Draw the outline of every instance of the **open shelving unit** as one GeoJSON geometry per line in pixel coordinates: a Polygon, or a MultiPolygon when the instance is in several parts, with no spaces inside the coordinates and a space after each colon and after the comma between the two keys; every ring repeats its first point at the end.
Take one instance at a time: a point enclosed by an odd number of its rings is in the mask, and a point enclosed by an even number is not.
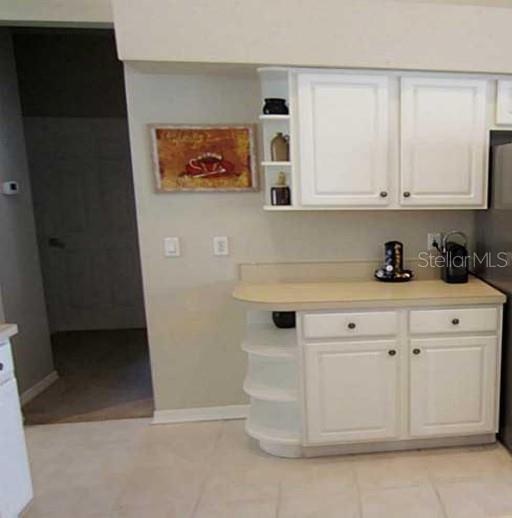
{"type": "Polygon", "coordinates": [[[290,72],[287,68],[273,67],[265,67],[258,70],[261,81],[261,107],[263,107],[265,98],[273,97],[285,99],[291,114],[286,115],[275,115],[261,114],[259,117],[261,124],[263,149],[261,166],[264,174],[265,210],[290,210],[292,206],[275,206],[271,204],[270,190],[276,183],[279,173],[283,172],[286,176],[287,183],[291,191],[293,205],[293,162],[272,162],[271,157],[271,142],[274,136],[279,132],[289,136],[290,152],[292,158],[293,141],[292,128],[292,102],[290,72]]]}
{"type": "Polygon", "coordinates": [[[296,329],[279,329],[273,325],[270,312],[255,312],[249,317],[254,319],[248,322],[246,335],[241,348],[248,353],[248,369],[243,389],[251,398],[249,417],[246,424],[246,430],[249,435],[260,442],[260,446],[269,453],[291,457],[298,456],[300,452],[300,430],[298,350],[296,329]]]}

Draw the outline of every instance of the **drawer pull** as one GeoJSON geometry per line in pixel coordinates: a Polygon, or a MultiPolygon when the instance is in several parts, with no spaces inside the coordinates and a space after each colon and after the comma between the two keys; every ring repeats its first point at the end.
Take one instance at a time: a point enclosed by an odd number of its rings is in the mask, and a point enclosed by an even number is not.
{"type": "Polygon", "coordinates": [[[380,193],[380,197],[385,198],[389,195],[388,194],[386,191],[381,191],[380,193]]]}
{"type": "Polygon", "coordinates": [[[453,320],[451,321],[453,325],[459,325],[460,321],[458,318],[453,318],[455,319],[451,319],[453,320]]]}
{"type": "Polygon", "coordinates": [[[391,349],[391,350],[388,351],[389,356],[395,356],[396,354],[396,350],[391,349]]]}
{"type": "Polygon", "coordinates": [[[1,372],[4,368],[4,364],[0,362],[0,370],[1,372]]]}
{"type": "Polygon", "coordinates": [[[350,329],[354,329],[356,328],[356,324],[354,322],[350,322],[349,324],[348,322],[348,328],[350,329]]]}
{"type": "Polygon", "coordinates": [[[412,352],[413,352],[414,355],[419,355],[421,352],[422,351],[418,348],[414,348],[412,352]]]}

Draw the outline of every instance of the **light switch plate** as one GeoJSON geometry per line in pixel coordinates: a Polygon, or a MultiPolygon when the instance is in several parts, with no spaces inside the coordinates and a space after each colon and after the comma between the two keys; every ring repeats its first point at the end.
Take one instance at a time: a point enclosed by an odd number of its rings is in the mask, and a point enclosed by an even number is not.
{"type": "Polygon", "coordinates": [[[168,237],[164,239],[164,253],[166,257],[180,257],[180,241],[178,237],[168,237]]]}
{"type": "Polygon", "coordinates": [[[225,256],[229,255],[229,242],[227,236],[217,236],[213,238],[213,250],[215,256],[225,256]]]}

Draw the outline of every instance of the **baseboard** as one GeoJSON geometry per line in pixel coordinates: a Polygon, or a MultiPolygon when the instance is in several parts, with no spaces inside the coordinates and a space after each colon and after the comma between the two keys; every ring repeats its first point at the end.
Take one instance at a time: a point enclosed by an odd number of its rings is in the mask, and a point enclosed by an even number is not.
{"type": "Polygon", "coordinates": [[[24,405],[32,400],[54,383],[59,378],[58,374],[55,370],[31,387],[25,391],[21,394],[20,399],[21,405],[24,405]]]}
{"type": "Polygon", "coordinates": [[[238,419],[247,418],[249,410],[249,405],[230,405],[228,406],[207,407],[197,408],[191,408],[168,410],[155,410],[153,417],[153,424],[163,424],[202,421],[238,419]]]}

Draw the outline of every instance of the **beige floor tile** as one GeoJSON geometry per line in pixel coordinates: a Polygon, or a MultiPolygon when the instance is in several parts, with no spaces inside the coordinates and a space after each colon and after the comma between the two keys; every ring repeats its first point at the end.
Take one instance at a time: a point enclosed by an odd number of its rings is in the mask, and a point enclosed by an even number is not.
{"type": "Polygon", "coordinates": [[[364,490],[369,489],[378,489],[393,488],[428,484],[429,480],[426,461],[422,456],[415,455],[405,452],[394,454],[376,455],[375,457],[365,456],[363,460],[354,459],[354,468],[360,488],[364,490]]]}
{"type": "Polygon", "coordinates": [[[443,505],[449,518],[512,518],[512,478],[498,479],[471,480],[471,481],[439,483],[437,486],[443,505]]]}
{"type": "Polygon", "coordinates": [[[290,460],[276,458],[262,451],[259,447],[256,441],[248,437],[245,431],[245,423],[242,419],[223,422],[222,430],[215,451],[212,461],[218,470],[237,468],[253,467],[259,465],[263,467],[274,466],[278,467],[286,464],[290,460]]]}
{"type": "Polygon", "coordinates": [[[141,506],[135,505],[117,504],[114,509],[109,518],[192,518],[195,502],[191,500],[187,500],[171,498],[163,499],[159,499],[150,504],[141,506]]]}
{"type": "Polygon", "coordinates": [[[208,505],[219,504],[231,502],[254,500],[277,500],[279,492],[279,484],[280,480],[279,473],[270,469],[261,469],[258,467],[242,468],[234,470],[219,471],[213,470],[205,483],[201,498],[201,504],[208,505]]]}
{"type": "Polygon", "coordinates": [[[299,494],[284,496],[280,499],[278,509],[278,518],[360,518],[359,507],[357,491],[354,487],[349,489],[342,489],[336,493],[326,493],[322,494],[317,492],[299,494]]]}
{"type": "Polygon", "coordinates": [[[133,463],[133,459],[124,444],[107,443],[103,444],[91,443],[61,449],[55,458],[36,468],[37,463],[32,465],[34,491],[36,495],[43,494],[49,491],[55,491],[69,484],[80,487],[86,487],[90,485],[120,483],[124,481],[133,463]]]}
{"type": "Polygon", "coordinates": [[[346,458],[338,458],[334,459],[324,458],[322,459],[306,459],[295,467],[290,466],[284,473],[281,479],[281,493],[284,498],[299,494],[323,494],[338,493],[345,489],[349,489],[355,487],[355,475],[352,462],[346,458]]]}
{"type": "Polygon", "coordinates": [[[176,456],[187,460],[208,463],[213,454],[222,430],[222,422],[210,422],[191,423],[167,425],[156,425],[148,427],[143,433],[138,447],[139,453],[147,465],[165,465],[171,463],[176,456]]]}
{"type": "Polygon", "coordinates": [[[492,447],[471,449],[466,451],[458,451],[453,453],[448,450],[438,451],[430,455],[425,457],[429,473],[434,481],[454,481],[475,478],[512,476],[512,459],[507,451],[500,445],[496,445],[492,447]]]}
{"type": "Polygon", "coordinates": [[[443,511],[436,494],[430,485],[421,486],[361,491],[362,512],[363,518],[444,518],[443,511]]]}
{"type": "Polygon", "coordinates": [[[149,507],[160,502],[164,505],[169,499],[188,500],[195,503],[198,499],[205,477],[203,466],[180,460],[176,460],[175,464],[171,466],[149,468],[136,466],[129,475],[121,493],[119,504],[125,507],[149,507]]]}
{"type": "Polygon", "coordinates": [[[192,518],[275,518],[277,509],[277,500],[271,500],[259,500],[239,502],[232,502],[221,504],[208,505],[206,504],[200,504],[192,518]]]}

